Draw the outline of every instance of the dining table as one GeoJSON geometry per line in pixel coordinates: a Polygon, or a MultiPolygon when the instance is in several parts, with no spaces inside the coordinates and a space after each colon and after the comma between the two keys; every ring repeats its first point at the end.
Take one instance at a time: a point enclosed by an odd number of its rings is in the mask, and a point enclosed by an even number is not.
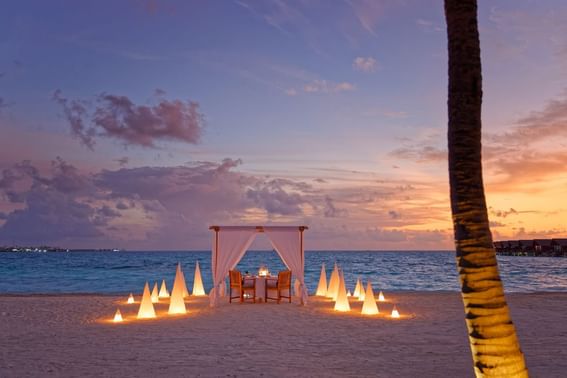
{"type": "Polygon", "coordinates": [[[255,292],[256,296],[256,300],[261,303],[266,301],[266,280],[271,279],[277,280],[277,276],[272,276],[268,275],[266,276],[252,275],[244,276],[243,280],[255,280],[256,284],[256,288],[255,292]]]}

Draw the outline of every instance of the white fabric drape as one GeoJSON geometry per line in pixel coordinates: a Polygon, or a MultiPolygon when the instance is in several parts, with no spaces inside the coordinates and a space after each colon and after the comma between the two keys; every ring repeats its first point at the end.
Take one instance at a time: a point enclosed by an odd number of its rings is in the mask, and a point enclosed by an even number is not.
{"type": "Polygon", "coordinates": [[[239,262],[250,245],[253,241],[257,231],[254,229],[222,229],[218,234],[218,247],[216,244],[216,231],[213,235],[212,268],[213,282],[213,287],[210,292],[209,297],[211,306],[216,306],[219,296],[224,296],[224,284],[230,270],[234,268],[239,262]]]}
{"type": "Polygon", "coordinates": [[[264,231],[274,248],[278,253],[289,270],[296,279],[294,287],[296,291],[295,295],[300,298],[302,304],[307,304],[308,293],[305,285],[304,276],[304,252],[302,246],[302,233],[296,228],[291,229],[274,227],[264,227],[264,231]]]}

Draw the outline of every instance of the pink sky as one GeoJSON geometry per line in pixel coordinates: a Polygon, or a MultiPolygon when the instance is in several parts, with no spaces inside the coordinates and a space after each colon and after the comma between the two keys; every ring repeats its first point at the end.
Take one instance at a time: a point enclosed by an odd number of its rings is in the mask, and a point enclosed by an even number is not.
{"type": "MultiPolygon", "coordinates": [[[[437,1],[259,2],[240,0],[232,2],[140,2],[81,4],[63,2],[11,4],[0,14],[1,54],[0,61],[0,244],[45,244],[69,247],[112,247],[132,249],[209,249],[211,224],[308,224],[307,249],[452,249],[446,152],[446,42],[442,4],[437,1]]],[[[486,193],[494,239],[567,237],[567,211],[563,206],[566,183],[567,95],[565,60],[567,56],[567,5],[561,1],[506,1],[490,4],[480,1],[479,16],[484,81],[483,136],[486,193]]]]}

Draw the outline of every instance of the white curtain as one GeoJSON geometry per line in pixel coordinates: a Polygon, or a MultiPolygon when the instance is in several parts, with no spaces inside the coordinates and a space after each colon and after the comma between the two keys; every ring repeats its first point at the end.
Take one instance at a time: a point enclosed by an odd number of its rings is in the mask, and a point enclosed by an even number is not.
{"type": "Polygon", "coordinates": [[[302,247],[302,234],[297,227],[290,228],[276,227],[264,227],[264,232],[282,259],[284,263],[296,279],[294,287],[296,296],[300,298],[302,304],[307,304],[308,293],[305,286],[304,275],[304,251],[302,247]]]}
{"type": "Polygon", "coordinates": [[[239,262],[250,245],[253,241],[257,231],[254,229],[225,229],[221,228],[218,232],[218,248],[215,252],[216,240],[216,231],[213,235],[212,268],[213,282],[213,287],[209,295],[211,306],[216,306],[219,296],[224,296],[224,287],[226,278],[228,274],[239,262]]]}

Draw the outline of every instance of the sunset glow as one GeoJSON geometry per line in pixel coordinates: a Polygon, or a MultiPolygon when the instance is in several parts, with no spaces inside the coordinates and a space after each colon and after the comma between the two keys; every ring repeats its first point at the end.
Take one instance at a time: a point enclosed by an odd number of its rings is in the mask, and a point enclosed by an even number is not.
{"type": "MultiPolygon", "coordinates": [[[[179,2],[168,4],[126,1],[112,6],[112,11],[96,2],[9,2],[0,14],[2,56],[0,60],[0,124],[3,146],[0,150],[0,244],[55,245],[68,248],[205,249],[210,247],[209,224],[309,224],[308,249],[453,249],[446,153],[447,65],[443,7],[435,1],[383,2],[259,2],[241,0],[232,2],[179,2]]],[[[567,209],[562,206],[567,179],[565,146],[567,117],[565,1],[534,2],[505,0],[497,3],[479,2],[484,95],[483,108],[483,154],[486,194],[494,240],[566,237],[567,209]]]]}

